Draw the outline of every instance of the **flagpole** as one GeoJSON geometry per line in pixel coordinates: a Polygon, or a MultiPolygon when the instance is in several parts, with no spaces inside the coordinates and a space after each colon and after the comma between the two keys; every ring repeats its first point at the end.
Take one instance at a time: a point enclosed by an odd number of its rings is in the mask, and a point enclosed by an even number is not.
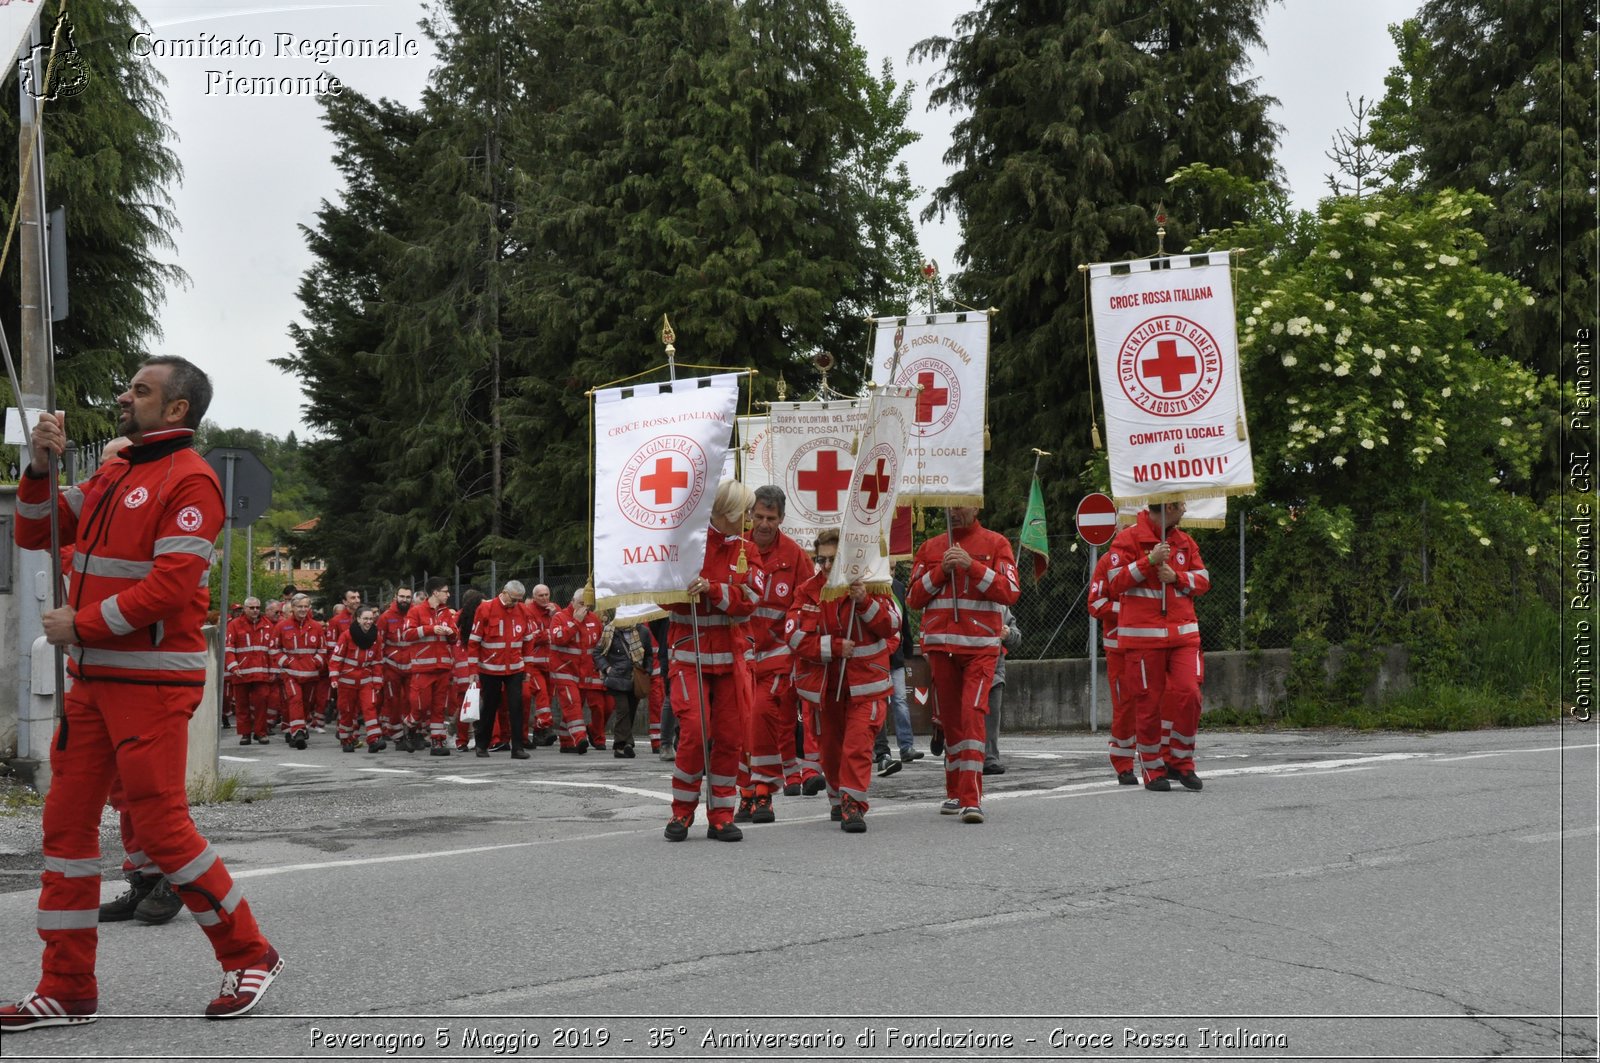
{"type": "MultiPolygon", "coordinates": [[[[696,676],[696,693],[700,726],[700,743],[702,755],[702,780],[701,784],[708,823],[711,813],[713,798],[709,758],[710,746],[701,652],[702,646],[698,612],[702,595],[695,595],[689,600],[690,620],[694,645],[694,665],[696,676]]],[[[668,361],[669,379],[676,382],[675,333],[665,312],[662,321],[660,338],[668,361]]]]}

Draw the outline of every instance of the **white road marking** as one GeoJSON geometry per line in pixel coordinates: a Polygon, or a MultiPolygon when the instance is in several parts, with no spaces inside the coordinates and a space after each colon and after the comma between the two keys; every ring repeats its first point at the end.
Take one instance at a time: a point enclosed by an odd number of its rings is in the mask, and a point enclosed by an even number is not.
{"type": "Polygon", "coordinates": [[[251,758],[228,755],[219,755],[218,760],[242,763],[256,763],[256,758],[251,758]]]}
{"type": "Polygon", "coordinates": [[[275,766],[293,768],[320,768],[325,765],[295,762],[280,762],[275,766]]]}
{"type": "Polygon", "coordinates": [[[359,772],[372,773],[402,775],[409,775],[418,774],[414,769],[392,769],[380,767],[363,767],[354,769],[359,772]]]}
{"type": "Polygon", "coordinates": [[[1328,770],[1315,770],[1318,766],[1313,765],[1311,770],[1294,773],[1291,777],[1300,778],[1336,774],[1376,770],[1376,766],[1369,766],[1351,767],[1328,770]]]}
{"type": "Polygon", "coordinates": [[[498,780],[490,779],[465,777],[456,775],[435,776],[435,781],[467,785],[485,785],[492,784],[498,780]]]}
{"type": "Polygon", "coordinates": [[[1587,837],[1595,835],[1600,828],[1590,826],[1583,828],[1577,828],[1556,832],[1538,834],[1519,837],[1517,840],[1524,843],[1539,843],[1551,841],[1561,841],[1587,837]]]}
{"type": "Polygon", "coordinates": [[[538,786],[592,788],[608,790],[618,793],[652,798],[668,802],[672,801],[671,793],[613,784],[554,780],[521,780],[525,785],[538,786]]]}

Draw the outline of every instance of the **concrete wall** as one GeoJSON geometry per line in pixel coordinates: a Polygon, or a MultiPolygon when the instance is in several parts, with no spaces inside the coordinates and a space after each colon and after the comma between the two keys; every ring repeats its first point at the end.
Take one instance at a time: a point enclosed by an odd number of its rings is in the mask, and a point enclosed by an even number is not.
{"type": "MultiPolygon", "coordinates": [[[[1020,730],[1049,730],[1090,727],[1090,675],[1088,658],[1035,661],[1007,661],[1004,709],[1005,728],[1020,730]]],[[[1284,682],[1289,670],[1291,650],[1275,650],[1206,652],[1203,709],[1232,708],[1265,712],[1284,698],[1284,682]]],[[[1378,672],[1366,691],[1366,701],[1375,704],[1390,694],[1409,689],[1408,655],[1403,646],[1387,647],[1378,672]]],[[[1097,660],[1098,696],[1094,725],[1101,730],[1108,728],[1111,708],[1103,658],[1097,660]]],[[[1336,647],[1330,654],[1326,669],[1331,677],[1341,667],[1344,651],[1336,647]]]]}

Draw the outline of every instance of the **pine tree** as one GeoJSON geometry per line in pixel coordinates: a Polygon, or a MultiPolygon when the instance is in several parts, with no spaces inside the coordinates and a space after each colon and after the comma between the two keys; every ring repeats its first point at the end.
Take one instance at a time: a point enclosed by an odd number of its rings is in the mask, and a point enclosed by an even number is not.
{"type": "MultiPolygon", "coordinates": [[[[162,91],[165,79],[155,66],[135,56],[125,44],[144,23],[134,6],[122,0],[74,0],[70,8],[71,40],[80,55],[73,67],[87,71],[82,91],[45,102],[46,207],[66,209],[69,316],[53,328],[58,405],[67,411],[75,439],[103,438],[115,433],[115,419],[107,412],[161,330],[157,315],[166,286],[187,281],[183,270],[160,256],[175,249],[171,234],[178,226],[167,188],[182,176],[162,91]]],[[[19,253],[14,242],[6,265],[5,284],[11,295],[4,321],[13,354],[18,354],[19,253]]],[[[0,166],[0,221],[8,221],[18,188],[18,168],[13,154],[11,166],[0,166]]],[[[18,144],[14,67],[7,106],[0,108],[0,144],[18,144]]],[[[47,45],[52,36],[54,9],[42,14],[41,33],[47,45]]],[[[0,380],[0,393],[9,396],[10,388],[0,380]]]]}
{"type": "Polygon", "coordinates": [[[929,211],[954,214],[962,225],[961,273],[952,280],[964,303],[999,307],[992,333],[989,424],[999,427],[986,467],[986,494],[995,528],[1020,519],[1032,463],[1029,447],[1050,450],[1061,473],[1046,489],[1051,510],[1070,506],[1078,487],[1068,478],[1091,459],[1085,294],[1079,264],[1154,254],[1157,204],[1167,203],[1167,251],[1181,250],[1195,233],[1228,221],[1238,205],[1203,189],[1174,195],[1165,182],[1179,167],[1201,161],[1253,180],[1273,178],[1276,129],[1266,116],[1271,100],[1244,74],[1248,49],[1261,46],[1260,21],[1266,0],[1029,0],[988,0],[956,23],[957,37],[923,40],[916,53],[946,60],[931,105],[962,111],[947,158],[956,168],[929,211]]]}

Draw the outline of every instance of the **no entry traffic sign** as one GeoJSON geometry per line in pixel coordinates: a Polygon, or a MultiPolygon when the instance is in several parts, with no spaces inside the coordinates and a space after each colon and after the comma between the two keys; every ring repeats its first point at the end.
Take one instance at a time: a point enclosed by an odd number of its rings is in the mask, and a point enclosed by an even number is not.
{"type": "Polygon", "coordinates": [[[1075,513],[1075,523],[1079,535],[1087,544],[1098,547],[1107,544],[1114,536],[1117,530],[1117,516],[1115,502],[1104,493],[1091,493],[1081,500],[1075,513]]]}

